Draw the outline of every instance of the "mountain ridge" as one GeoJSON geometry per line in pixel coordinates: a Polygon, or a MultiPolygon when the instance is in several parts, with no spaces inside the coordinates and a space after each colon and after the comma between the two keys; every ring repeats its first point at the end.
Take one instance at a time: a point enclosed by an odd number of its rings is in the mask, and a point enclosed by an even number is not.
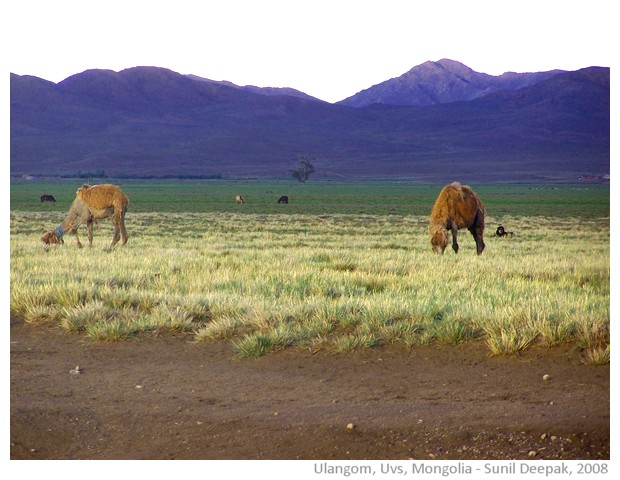
{"type": "Polygon", "coordinates": [[[296,89],[288,87],[261,87],[250,85],[240,86],[228,81],[217,81],[191,74],[187,74],[186,76],[196,80],[228,86],[237,89],[259,94],[270,96],[291,96],[320,102],[324,101],[296,89]]]}
{"type": "Polygon", "coordinates": [[[217,82],[200,81],[160,67],[137,67],[119,72],[88,70],[56,84],[36,77],[11,75],[11,174],[71,175],[77,172],[104,171],[111,176],[160,176],[287,177],[300,156],[312,156],[317,171],[314,177],[351,178],[408,178],[444,180],[517,180],[609,174],[609,69],[596,67],[553,75],[519,90],[499,90],[472,100],[421,106],[374,104],[359,108],[296,96],[259,93],[217,82]]]}
{"type": "Polygon", "coordinates": [[[448,59],[442,59],[438,61],[428,61],[414,67],[402,75],[385,81],[363,90],[352,96],[338,102],[338,104],[357,107],[362,107],[377,103],[391,105],[433,105],[465,100],[472,100],[501,89],[515,90],[529,86],[559,73],[564,73],[560,70],[554,70],[546,72],[522,73],[506,72],[498,76],[494,76],[477,72],[459,62],[448,59]]]}

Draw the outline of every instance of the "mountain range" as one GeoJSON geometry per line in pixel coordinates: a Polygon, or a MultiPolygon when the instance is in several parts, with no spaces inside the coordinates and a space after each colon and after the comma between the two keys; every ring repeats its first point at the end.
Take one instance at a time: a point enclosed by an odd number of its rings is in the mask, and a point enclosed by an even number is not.
{"type": "Polygon", "coordinates": [[[475,72],[460,63],[445,59],[420,65],[396,79],[388,80],[333,105],[295,90],[242,86],[177,73],[160,67],[136,67],[121,71],[89,70],[72,76],[56,84],[36,77],[10,74],[11,175],[76,175],[100,172],[116,177],[289,177],[300,156],[311,157],[317,171],[312,178],[403,178],[427,181],[516,181],[573,180],[582,175],[609,175],[610,121],[610,68],[591,67],[572,72],[506,73],[496,77],[475,72]]]}

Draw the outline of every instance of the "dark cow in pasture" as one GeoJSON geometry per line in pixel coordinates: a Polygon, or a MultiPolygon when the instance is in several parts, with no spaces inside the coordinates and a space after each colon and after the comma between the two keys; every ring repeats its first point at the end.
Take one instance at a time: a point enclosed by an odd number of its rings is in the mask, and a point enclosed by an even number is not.
{"type": "Polygon", "coordinates": [[[509,236],[511,237],[515,235],[514,232],[508,231],[506,231],[504,227],[501,224],[497,229],[495,235],[498,237],[505,237],[509,236]]]}
{"type": "Polygon", "coordinates": [[[284,195],[278,199],[278,204],[288,204],[289,202],[289,200],[288,196],[284,195]]]}
{"type": "Polygon", "coordinates": [[[49,194],[42,194],[40,198],[41,203],[46,202],[56,202],[56,200],[53,195],[49,194]]]}

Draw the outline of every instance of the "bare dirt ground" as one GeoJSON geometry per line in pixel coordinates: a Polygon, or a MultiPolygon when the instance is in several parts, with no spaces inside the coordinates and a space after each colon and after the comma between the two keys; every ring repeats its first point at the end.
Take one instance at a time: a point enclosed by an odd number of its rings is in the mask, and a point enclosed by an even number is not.
{"type": "Polygon", "coordinates": [[[53,327],[33,327],[13,318],[11,322],[10,417],[11,459],[468,459],[610,459],[610,367],[582,365],[577,351],[566,349],[531,348],[520,357],[490,357],[485,345],[433,346],[405,350],[392,347],[345,355],[292,349],[253,360],[235,360],[230,343],[193,343],[188,335],[142,336],[126,342],[95,343],[81,336],[63,333],[53,327]],[[69,374],[78,364],[81,374],[69,374]]]}

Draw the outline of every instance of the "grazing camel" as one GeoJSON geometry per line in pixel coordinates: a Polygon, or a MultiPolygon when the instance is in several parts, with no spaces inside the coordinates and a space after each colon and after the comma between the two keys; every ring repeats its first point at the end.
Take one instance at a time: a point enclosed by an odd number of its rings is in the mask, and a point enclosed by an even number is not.
{"type": "Polygon", "coordinates": [[[52,244],[60,244],[64,243],[63,237],[65,233],[71,233],[75,235],[78,247],[82,249],[82,245],[77,234],[77,229],[84,224],[87,226],[89,246],[92,246],[93,232],[93,227],[96,220],[107,217],[113,214],[114,210],[111,208],[102,210],[90,209],[81,199],[76,198],[72,204],[68,214],[63,221],[55,230],[45,233],[42,237],[43,243],[47,245],[52,244]]]}
{"type": "Polygon", "coordinates": [[[485,224],[485,208],[482,202],[475,192],[468,186],[461,185],[458,181],[444,187],[440,193],[432,209],[429,226],[430,242],[435,253],[443,254],[448,244],[448,229],[452,232],[452,245],[454,252],[458,253],[457,233],[459,229],[467,228],[475,239],[477,254],[481,255],[485,247],[483,239],[485,224]]]}
{"type": "Polygon", "coordinates": [[[244,200],[242,196],[241,195],[237,195],[235,199],[236,199],[237,204],[242,205],[244,202],[244,200]]]}
{"type": "Polygon", "coordinates": [[[43,244],[63,244],[63,235],[68,232],[75,234],[78,246],[83,247],[77,235],[77,230],[83,223],[87,226],[89,246],[92,246],[93,230],[94,222],[111,216],[114,227],[114,234],[110,248],[114,247],[117,242],[122,239],[121,245],[125,245],[128,238],[124,221],[129,202],[128,198],[117,186],[108,184],[91,186],[85,185],[77,189],[75,201],[71,205],[68,215],[55,230],[45,233],[42,237],[43,244]]]}

